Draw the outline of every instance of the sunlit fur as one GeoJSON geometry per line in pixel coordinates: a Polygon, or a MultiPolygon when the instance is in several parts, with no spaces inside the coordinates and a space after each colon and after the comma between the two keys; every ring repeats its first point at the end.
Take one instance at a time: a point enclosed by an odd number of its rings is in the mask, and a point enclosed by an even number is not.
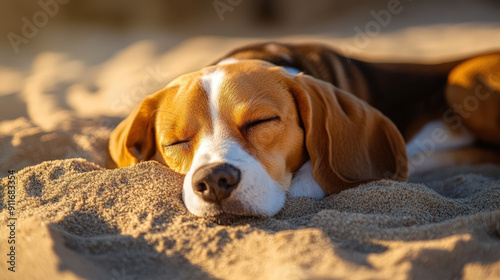
{"type": "Polygon", "coordinates": [[[285,86],[275,83],[264,83],[269,78],[263,79],[266,73],[258,74],[261,67],[250,63],[244,71],[231,69],[234,65],[219,66],[205,69],[202,76],[197,77],[198,84],[195,98],[179,99],[179,93],[172,97],[176,107],[169,108],[169,115],[160,114],[156,117],[158,122],[176,124],[169,125],[164,134],[158,135],[160,142],[169,143],[191,138],[190,142],[165,148],[163,159],[167,165],[179,172],[186,174],[183,189],[183,198],[188,209],[193,213],[201,216],[214,215],[222,212],[238,214],[245,214],[269,216],[273,215],[281,209],[290,186],[293,173],[298,170],[307,159],[307,154],[304,147],[303,132],[293,98],[285,86]],[[200,167],[210,163],[229,163],[242,170],[242,178],[240,184],[220,206],[205,202],[193,193],[191,178],[193,173],[200,167]],[[252,121],[279,116],[280,120],[261,124],[246,130],[245,125],[252,121]],[[194,108],[197,116],[188,116],[182,113],[185,108],[194,108]]]}
{"type": "Polygon", "coordinates": [[[319,199],[328,194],[332,194],[380,178],[403,180],[407,178],[407,168],[398,164],[398,160],[406,161],[404,141],[394,124],[378,111],[362,102],[351,94],[338,90],[330,84],[307,75],[287,72],[285,68],[258,60],[229,60],[221,65],[216,65],[179,77],[162,90],[146,98],[112,133],[110,139],[110,156],[118,167],[134,164],[142,160],[153,159],[186,176],[183,186],[183,199],[189,211],[200,216],[210,216],[225,213],[244,215],[273,216],[283,207],[286,196],[306,196],[319,199]],[[241,170],[241,180],[230,196],[218,204],[206,202],[194,193],[192,187],[192,176],[202,166],[215,163],[227,163],[241,170]]]}

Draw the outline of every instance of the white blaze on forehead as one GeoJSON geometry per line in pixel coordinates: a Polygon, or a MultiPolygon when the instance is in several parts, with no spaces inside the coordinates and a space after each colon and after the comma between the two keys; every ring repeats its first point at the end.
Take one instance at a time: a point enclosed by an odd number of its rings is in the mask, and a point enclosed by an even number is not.
{"type": "Polygon", "coordinates": [[[206,74],[201,77],[202,85],[206,92],[208,96],[210,112],[212,117],[212,123],[216,126],[218,118],[219,101],[219,97],[223,81],[225,77],[225,73],[221,70],[217,70],[206,74]]]}

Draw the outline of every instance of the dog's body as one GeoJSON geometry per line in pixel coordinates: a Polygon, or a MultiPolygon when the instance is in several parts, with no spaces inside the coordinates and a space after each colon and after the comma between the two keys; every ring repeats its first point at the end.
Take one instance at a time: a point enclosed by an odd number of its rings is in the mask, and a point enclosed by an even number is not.
{"type": "MultiPolygon", "coordinates": [[[[370,63],[344,57],[332,50],[318,45],[289,45],[272,43],[249,46],[234,51],[201,71],[181,76],[163,90],[150,96],[125,120],[112,132],[109,149],[111,167],[122,167],[144,160],[154,159],[182,174],[186,174],[183,190],[184,203],[191,212],[202,217],[224,213],[271,216],[282,208],[287,194],[320,198],[366,182],[381,179],[407,180],[409,167],[405,143],[418,133],[422,126],[434,119],[450,120],[462,115],[458,127],[450,122],[440,130],[465,126],[476,139],[495,144],[500,143],[499,109],[500,89],[500,53],[434,65],[370,63]],[[454,105],[471,102],[470,96],[477,97],[478,105],[465,117],[454,105]]],[[[433,129],[429,136],[439,145],[447,139],[433,129]]],[[[419,141],[414,139],[408,145],[418,151],[419,141]]],[[[457,140],[460,145],[472,143],[470,139],[465,141],[457,140]]]]}

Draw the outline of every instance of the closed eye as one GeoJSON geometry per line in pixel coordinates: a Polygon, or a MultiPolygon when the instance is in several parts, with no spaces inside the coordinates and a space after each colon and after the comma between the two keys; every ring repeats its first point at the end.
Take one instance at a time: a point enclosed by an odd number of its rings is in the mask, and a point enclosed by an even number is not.
{"type": "Polygon", "coordinates": [[[191,139],[185,139],[187,140],[182,140],[167,144],[166,144],[162,147],[167,148],[178,147],[189,148],[190,143],[191,139]]]}
{"type": "Polygon", "coordinates": [[[274,117],[261,119],[250,122],[244,125],[243,128],[246,131],[244,132],[248,132],[250,129],[262,124],[275,121],[279,121],[280,119],[279,115],[274,117]]]}

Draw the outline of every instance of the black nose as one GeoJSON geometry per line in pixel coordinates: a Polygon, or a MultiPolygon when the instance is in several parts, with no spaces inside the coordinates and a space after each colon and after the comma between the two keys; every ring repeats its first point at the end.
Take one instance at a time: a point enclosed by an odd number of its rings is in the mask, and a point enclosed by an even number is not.
{"type": "Polygon", "coordinates": [[[229,164],[213,164],[209,165],[203,166],[194,172],[192,179],[192,186],[194,193],[207,202],[218,203],[229,197],[231,193],[237,186],[240,181],[240,177],[241,173],[239,169],[229,164]]]}

